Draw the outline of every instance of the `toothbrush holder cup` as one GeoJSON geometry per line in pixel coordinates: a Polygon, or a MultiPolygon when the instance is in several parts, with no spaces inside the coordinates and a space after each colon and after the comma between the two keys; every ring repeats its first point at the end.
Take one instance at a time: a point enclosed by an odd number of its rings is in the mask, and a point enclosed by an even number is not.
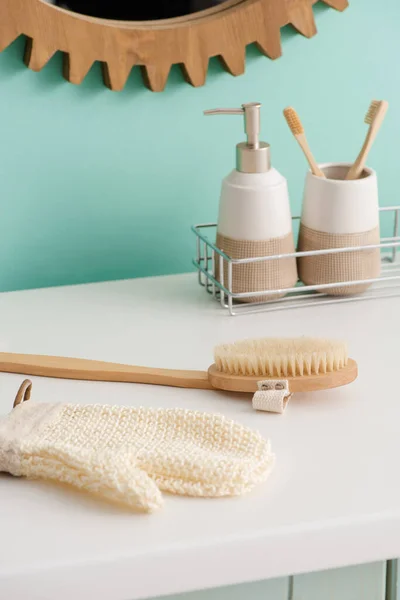
{"type": "MultiPolygon", "coordinates": [[[[327,163],[320,166],[327,178],[318,177],[308,172],[306,178],[298,244],[298,251],[309,251],[338,248],[361,247],[380,243],[378,190],[376,172],[369,168],[364,168],[361,177],[356,180],[344,180],[351,165],[346,163],[327,163]]],[[[370,283],[363,283],[346,285],[342,282],[354,282],[379,277],[381,266],[380,249],[376,248],[302,257],[298,257],[298,270],[300,279],[307,285],[331,284],[337,282],[343,285],[318,290],[329,295],[352,295],[361,293],[369,287],[370,283]]]]}

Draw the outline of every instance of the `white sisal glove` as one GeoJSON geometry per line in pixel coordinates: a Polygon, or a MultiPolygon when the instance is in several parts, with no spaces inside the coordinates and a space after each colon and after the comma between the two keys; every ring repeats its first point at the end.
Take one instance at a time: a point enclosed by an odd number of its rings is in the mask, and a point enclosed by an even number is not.
{"type": "Polygon", "coordinates": [[[269,443],[257,433],[222,416],[181,409],[163,409],[137,408],[103,405],[41,404],[22,402],[15,407],[9,415],[0,418],[0,471],[5,471],[17,476],[56,480],[83,489],[107,499],[125,504],[135,509],[150,512],[162,505],[161,490],[180,495],[217,497],[243,494],[267,477],[275,461],[269,443]]]}

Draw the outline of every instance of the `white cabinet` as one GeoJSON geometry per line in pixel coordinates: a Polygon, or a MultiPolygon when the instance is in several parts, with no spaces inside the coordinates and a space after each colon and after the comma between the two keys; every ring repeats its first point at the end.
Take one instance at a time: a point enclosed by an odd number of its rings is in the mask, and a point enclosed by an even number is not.
{"type": "Polygon", "coordinates": [[[164,600],[288,600],[289,594],[289,578],[283,578],[237,585],[192,592],[180,595],[170,596],[164,598],[164,600]]]}
{"type": "Polygon", "coordinates": [[[284,578],[199,591],[173,596],[168,596],[163,600],[385,600],[386,562],[379,562],[370,564],[343,568],[295,576],[291,578],[284,578]]]}
{"type": "Polygon", "coordinates": [[[364,565],[348,567],[315,573],[300,575],[293,578],[292,593],[290,600],[384,600],[385,596],[386,562],[380,562],[364,565]]]}

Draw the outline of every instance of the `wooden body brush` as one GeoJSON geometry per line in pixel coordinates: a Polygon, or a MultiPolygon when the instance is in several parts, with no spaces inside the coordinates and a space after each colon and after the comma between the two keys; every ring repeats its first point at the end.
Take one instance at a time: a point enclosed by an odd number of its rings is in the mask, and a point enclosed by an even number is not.
{"type": "Polygon", "coordinates": [[[346,344],[339,341],[309,338],[279,339],[265,338],[263,339],[247,340],[217,346],[214,351],[215,362],[207,371],[198,371],[149,368],[82,359],[7,353],[0,353],[0,372],[16,373],[27,375],[83,380],[125,382],[200,389],[218,389],[239,392],[256,392],[258,381],[279,378],[288,380],[291,392],[303,392],[321,390],[345,385],[353,381],[357,376],[357,363],[348,357],[346,344]]]}

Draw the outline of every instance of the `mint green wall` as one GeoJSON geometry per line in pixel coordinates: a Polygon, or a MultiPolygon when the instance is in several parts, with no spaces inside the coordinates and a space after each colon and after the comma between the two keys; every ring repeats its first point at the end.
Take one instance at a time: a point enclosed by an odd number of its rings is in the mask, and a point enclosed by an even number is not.
{"type": "Polygon", "coordinates": [[[283,57],[273,62],[261,56],[254,48],[248,48],[246,74],[236,79],[223,72],[216,58],[212,60],[206,86],[195,90],[183,82],[179,69],[173,68],[165,93],[153,94],[142,86],[139,73],[134,70],[124,91],[116,94],[106,89],[101,82],[99,65],[95,65],[82,85],[76,87],[62,80],[60,54],[54,57],[41,73],[32,73],[21,62],[23,43],[21,38],[0,55],[0,290],[5,290],[189,271],[194,245],[189,225],[215,219],[221,178],[233,167],[235,143],[244,139],[239,118],[204,119],[202,109],[217,106],[234,106],[256,100],[264,103],[262,138],[272,144],[273,164],[288,177],[293,211],[299,212],[305,164],[296,143],[292,140],[280,112],[289,103],[297,108],[305,124],[313,150],[320,161],[352,159],[357,153],[366,128],[362,119],[371,98],[386,98],[392,103],[387,120],[369,160],[380,175],[381,204],[399,203],[395,193],[398,174],[398,140],[400,136],[400,43],[399,28],[400,6],[398,0],[350,0],[351,7],[342,14],[319,4],[315,9],[319,34],[310,41],[286,28],[283,32],[283,57]]]}

